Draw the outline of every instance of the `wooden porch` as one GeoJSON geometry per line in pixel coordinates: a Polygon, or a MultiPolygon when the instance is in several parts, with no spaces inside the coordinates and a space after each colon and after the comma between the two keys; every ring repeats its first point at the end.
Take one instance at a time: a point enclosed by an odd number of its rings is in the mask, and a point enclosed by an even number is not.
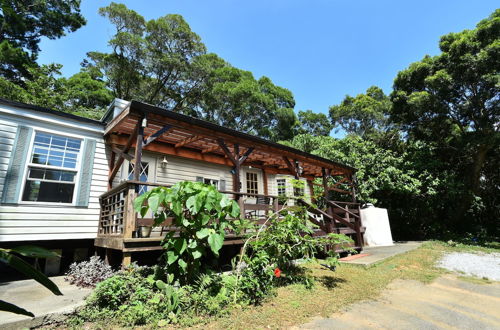
{"type": "MultiPolygon", "coordinates": [[[[153,226],[153,218],[141,218],[133,208],[133,201],[137,195],[138,186],[161,186],[158,184],[133,181],[127,181],[100,196],[101,210],[97,237],[94,245],[102,248],[123,251],[123,264],[128,265],[131,261],[132,253],[162,250],[161,243],[167,231],[177,231],[170,218],[164,221],[150,237],[140,237],[140,226],[153,226]]],[[[332,213],[314,207],[306,201],[301,199],[292,199],[285,204],[293,203],[305,205],[309,211],[310,221],[319,227],[315,231],[314,236],[323,236],[330,232],[341,233],[352,237],[355,243],[351,246],[358,250],[362,249],[362,235],[364,231],[361,222],[358,203],[337,202],[329,201],[328,208],[332,213]]],[[[221,191],[221,193],[233,196],[239,196],[238,201],[241,211],[241,217],[254,221],[259,224],[264,223],[270,214],[278,212],[284,207],[282,196],[241,193],[230,191],[221,191]]],[[[228,231],[223,245],[236,245],[243,244],[243,237],[228,231]]]]}
{"type": "MultiPolygon", "coordinates": [[[[310,220],[320,228],[315,235],[335,232],[347,234],[354,239],[356,248],[360,250],[363,246],[363,228],[361,222],[359,207],[356,198],[356,169],[333,161],[251,135],[232,130],[209,122],[138,102],[133,101],[124,109],[109,119],[105,131],[105,139],[107,147],[111,153],[109,161],[109,191],[100,196],[101,210],[98,233],[95,243],[97,247],[122,251],[124,255],[123,264],[129,264],[131,253],[161,249],[162,232],[158,235],[146,238],[137,237],[137,229],[142,225],[152,223],[152,219],[139,219],[133,209],[133,201],[137,194],[139,185],[158,186],[162,184],[154,182],[140,182],[141,161],[144,150],[162,156],[176,156],[203,164],[209,163],[223,166],[232,177],[232,189],[221,191],[238,201],[243,217],[260,221],[265,213],[278,211],[285,195],[269,194],[268,187],[268,175],[285,175],[308,182],[302,189],[307,188],[311,196],[303,199],[288,196],[290,203],[300,203],[306,206],[310,214],[310,220]],[[242,192],[241,172],[243,168],[251,168],[261,171],[264,184],[262,193],[242,192]],[[126,159],[133,169],[133,180],[122,182],[117,186],[115,178],[126,159]],[[319,191],[321,196],[312,196],[315,191],[319,191]]],[[[242,244],[241,237],[237,237],[232,233],[227,233],[226,244],[242,244]]],[[[161,226],[163,231],[172,230],[168,221],[161,226]]]]}

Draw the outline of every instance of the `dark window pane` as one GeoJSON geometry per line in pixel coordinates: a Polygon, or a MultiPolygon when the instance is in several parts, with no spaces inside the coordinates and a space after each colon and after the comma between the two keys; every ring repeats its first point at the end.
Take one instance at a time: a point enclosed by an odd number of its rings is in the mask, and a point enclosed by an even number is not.
{"type": "Polygon", "coordinates": [[[31,178],[38,179],[43,179],[45,170],[41,169],[30,169],[29,177],[31,178]]]}
{"type": "Polygon", "coordinates": [[[46,165],[47,161],[47,156],[43,155],[35,154],[33,156],[32,163],[37,164],[41,164],[46,165]]]}
{"type": "Polygon", "coordinates": [[[46,170],[45,179],[48,180],[52,180],[59,181],[61,177],[61,171],[55,170],[46,170]]]}
{"type": "Polygon", "coordinates": [[[62,181],[68,181],[73,182],[74,180],[75,173],[71,172],[62,171],[61,180],[62,181]]]}
{"type": "Polygon", "coordinates": [[[74,184],[60,183],[49,182],[35,181],[26,181],[25,187],[22,200],[24,201],[45,202],[71,203],[73,195],[74,188],[74,184]]]}

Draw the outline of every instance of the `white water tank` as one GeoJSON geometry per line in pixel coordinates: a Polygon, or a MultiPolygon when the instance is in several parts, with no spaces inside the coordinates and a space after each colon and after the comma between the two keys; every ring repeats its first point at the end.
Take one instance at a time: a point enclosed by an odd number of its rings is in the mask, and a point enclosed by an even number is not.
{"type": "Polygon", "coordinates": [[[362,223],[365,228],[364,239],[365,244],[369,246],[388,246],[393,245],[393,241],[390,226],[387,209],[374,207],[373,205],[369,204],[366,208],[361,209],[361,217],[362,223]]]}

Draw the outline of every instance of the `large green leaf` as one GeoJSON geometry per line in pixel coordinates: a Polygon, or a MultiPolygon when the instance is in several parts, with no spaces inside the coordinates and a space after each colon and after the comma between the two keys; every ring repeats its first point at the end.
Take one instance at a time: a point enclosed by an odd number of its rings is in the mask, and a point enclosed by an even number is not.
{"type": "Polygon", "coordinates": [[[28,246],[21,246],[10,249],[10,251],[14,252],[27,257],[38,258],[48,258],[59,257],[61,256],[54,252],[40,247],[26,245],[28,246]]]}
{"type": "Polygon", "coordinates": [[[209,245],[211,249],[214,254],[218,255],[220,249],[222,248],[224,240],[224,236],[217,233],[213,233],[209,235],[208,240],[209,245]]]}
{"type": "Polygon", "coordinates": [[[230,215],[234,218],[239,217],[240,215],[240,208],[237,202],[233,200],[231,202],[231,210],[230,215]]]}
{"type": "Polygon", "coordinates": [[[155,213],[157,211],[161,201],[160,198],[161,198],[161,194],[158,192],[150,195],[148,199],[148,204],[152,212],[155,213]]]}
{"type": "Polygon", "coordinates": [[[178,254],[182,254],[185,250],[187,247],[187,241],[185,238],[179,237],[177,238],[175,238],[174,245],[174,247],[178,254]]]}
{"type": "Polygon", "coordinates": [[[196,214],[200,211],[202,204],[203,196],[200,195],[202,194],[197,194],[188,198],[186,202],[186,206],[190,212],[194,215],[196,214]]]}
{"type": "Polygon", "coordinates": [[[208,236],[209,234],[210,233],[208,228],[204,228],[196,232],[196,236],[198,239],[202,239],[208,236]]]}
{"type": "Polygon", "coordinates": [[[0,300],[0,311],[3,311],[12,313],[19,314],[31,317],[34,317],[34,314],[22,308],[10,303],[0,300]]]}
{"type": "Polygon", "coordinates": [[[62,295],[62,294],[56,285],[47,276],[40,272],[20,258],[10,253],[3,249],[0,249],[0,260],[23,274],[35,280],[57,295],[62,295]]]}
{"type": "Polygon", "coordinates": [[[178,263],[182,270],[185,271],[186,271],[187,267],[187,263],[183,260],[182,259],[178,259],[178,263]]]}
{"type": "Polygon", "coordinates": [[[201,248],[197,248],[197,249],[192,251],[192,255],[194,260],[201,258],[202,256],[202,252],[201,248]]]}
{"type": "Polygon", "coordinates": [[[135,198],[134,203],[134,208],[136,212],[140,212],[143,206],[143,204],[145,199],[148,195],[149,194],[145,193],[135,198]]]}
{"type": "Polygon", "coordinates": [[[174,263],[179,257],[180,256],[173,251],[167,251],[167,261],[168,265],[170,265],[174,263]]]}

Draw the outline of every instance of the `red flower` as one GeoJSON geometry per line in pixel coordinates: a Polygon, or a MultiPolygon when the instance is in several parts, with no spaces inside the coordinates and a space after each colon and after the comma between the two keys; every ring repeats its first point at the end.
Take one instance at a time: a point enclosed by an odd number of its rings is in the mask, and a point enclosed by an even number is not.
{"type": "Polygon", "coordinates": [[[281,275],[281,270],[278,268],[277,267],[274,271],[275,278],[276,277],[278,277],[278,279],[281,275]]]}

